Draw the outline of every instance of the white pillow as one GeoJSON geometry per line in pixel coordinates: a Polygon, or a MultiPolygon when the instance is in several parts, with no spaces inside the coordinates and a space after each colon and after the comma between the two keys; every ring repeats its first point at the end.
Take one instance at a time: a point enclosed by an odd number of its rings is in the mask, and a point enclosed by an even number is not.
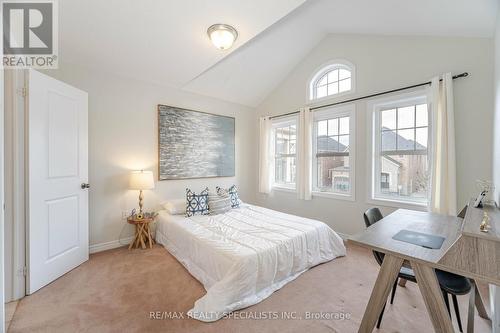
{"type": "Polygon", "coordinates": [[[208,199],[209,211],[210,215],[215,215],[222,214],[226,212],[231,210],[231,199],[229,195],[228,194],[222,195],[221,195],[214,193],[209,192],[208,199]]]}
{"type": "Polygon", "coordinates": [[[186,213],[186,200],[184,199],[175,199],[167,201],[161,206],[171,215],[181,215],[186,213]]]}

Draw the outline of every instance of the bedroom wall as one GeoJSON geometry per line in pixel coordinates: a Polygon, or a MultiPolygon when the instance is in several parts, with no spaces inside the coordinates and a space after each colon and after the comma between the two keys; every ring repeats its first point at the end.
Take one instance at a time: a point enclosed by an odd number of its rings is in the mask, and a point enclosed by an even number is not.
{"type": "Polygon", "coordinates": [[[253,109],[190,93],[183,92],[177,89],[162,87],[77,66],[63,63],[58,70],[45,71],[44,73],[88,92],[89,96],[89,181],[91,185],[90,194],[90,239],[91,249],[103,249],[117,244],[115,240],[127,238],[133,234],[133,229],[122,218],[122,213],[138,206],[138,191],[127,190],[129,170],[147,169],[153,171],[157,180],[157,104],[165,104],[218,114],[236,117],[236,177],[169,181],[156,182],[156,188],[151,191],[145,191],[145,209],[158,209],[160,203],[167,199],[178,198],[185,198],[185,188],[189,187],[197,191],[207,186],[213,188],[217,185],[229,186],[235,182],[239,187],[242,200],[250,201],[254,193],[250,189],[250,171],[252,167],[250,160],[251,143],[248,139],[252,134],[247,124],[254,120],[253,109]]]}
{"type": "MultiPolygon", "coordinates": [[[[427,81],[437,74],[450,71],[455,74],[467,71],[471,75],[467,78],[456,80],[454,84],[456,126],[458,206],[463,206],[468,198],[476,194],[475,179],[491,179],[492,175],[493,67],[493,44],[491,39],[464,38],[405,37],[353,35],[329,35],[316,47],[310,53],[266,99],[257,109],[257,116],[282,114],[293,111],[306,104],[306,88],[308,80],[318,67],[332,59],[345,59],[356,65],[356,94],[342,97],[338,100],[364,95],[427,81]]],[[[367,138],[365,134],[367,126],[366,100],[356,103],[356,198],[355,202],[316,197],[309,201],[298,200],[295,193],[275,191],[268,196],[257,193],[257,161],[253,176],[257,203],[278,210],[325,221],[337,231],[344,234],[352,234],[364,229],[362,213],[371,206],[367,201],[367,138]]],[[[395,208],[383,206],[383,213],[387,214],[395,208]]],[[[258,134],[257,118],[254,123],[258,134]]]]}
{"type": "MultiPolygon", "coordinates": [[[[497,21],[494,44],[495,49],[494,50],[494,94],[495,106],[494,104],[495,115],[493,125],[494,131],[493,154],[493,177],[495,189],[495,193],[494,198],[499,206],[500,204],[500,10],[497,15],[497,21]]],[[[492,333],[500,333],[500,287],[491,285],[490,288],[490,304],[494,314],[493,316],[492,333]]]]}
{"type": "Polygon", "coordinates": [[[497,16],[497,21],[494,44],[494,71],[495,75],[494,80],[494,96],[495,104],[494,106],[495,114],[493,126],[494,130],[493,153],[493,177],[495,188],[495,193],[494,198],[500,206],[500,10],[497,16]]]}

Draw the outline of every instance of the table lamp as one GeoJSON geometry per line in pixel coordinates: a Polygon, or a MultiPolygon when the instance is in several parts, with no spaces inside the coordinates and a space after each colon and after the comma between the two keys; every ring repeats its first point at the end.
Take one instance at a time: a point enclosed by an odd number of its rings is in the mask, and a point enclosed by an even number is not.
{"type": "Polygon", "coordinates": [[[142,170],[138,171],[134,171],[131,173],[129,187],[132,190],[140,190],[139,199],[139,213],[136,217],[141,218],[143,213],[142,211],[143,205],[143,190],[147,190],[154,189],[155,185],[152,171],[147,171],[142,170]]]}

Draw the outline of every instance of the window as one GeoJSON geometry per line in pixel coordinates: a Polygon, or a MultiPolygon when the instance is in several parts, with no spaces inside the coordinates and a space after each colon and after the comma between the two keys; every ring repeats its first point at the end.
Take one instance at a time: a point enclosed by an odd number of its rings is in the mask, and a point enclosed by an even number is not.
{"type": "Polygon", "coordinates": [[[381,191],[387,191],[389,190],[390,182],[390,174],[385,172],[381,172],[381,177],[380,181],[381,191]]]}
{"type": "Polygon", "coordinates": [[[280,121],[273,124],[273,136],[275,157],[274,164],[274,177],[275,175],[274,185],[278,187],[284,187],[294,189],[296,181],[296,157],[297,135],[297,126],[295,118],[292,120],[280,121]]]}
{"type": "Polygon", "coordinates": [[[315,100],[325,98],[329,96],[345,94],[354,90],[354,66],[346,62],[333,62],[330,64],[322,67],[313,77],[310,82],[309,93],[309,100],[315,100]]]}
{"type": "Polygon", "coordinates": [[[374,127],[373,182],[373,199],[389,200],[424,205],[428,204],[430,171],[429,167],[429,111],[426,96],[418,96],[413,98],[380,104],[374,108],[374,127]]]}
{"type": "Polygon", "coordinates": [[[354,170],[353,166],[354,118],[354,106],[351,105],[323,111],[317,111],[314,116],[313,137],[313,193],[318,194],[324,193],[348,197],[353,197],[353,180],[354,170]]]}

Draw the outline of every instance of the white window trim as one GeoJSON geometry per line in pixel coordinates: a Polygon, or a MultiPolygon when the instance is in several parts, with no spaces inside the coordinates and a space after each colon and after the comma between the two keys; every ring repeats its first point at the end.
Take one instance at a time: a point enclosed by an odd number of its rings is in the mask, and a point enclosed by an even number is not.
{"type": "MultiPolygon", "coordinates": [[[[274,139],[275,137],[275,129],[280,127],[284,127],[292,125],[296,125],[297,130],[298,128],[298,116],[294,115],[290,116],[282,117],[272,120],[272,138],[271,142],[273,154],[273,168],[275,167],[274,163],[275,159],[274,147],[275,143],[274,139]]],[[[271,189],[274,190],[288,192],[297,192],[297,184],[292,185],[280,184],[275,182],[275,175],[272,180],[272,184],[271,189]]],[[[296,163],[297,161],[297,150],[296,152],[296,163]]],[[[297,133],[297,143],[298,141],[298,131],[297,133]]],[[[273,172],[274,175],[274,169],[273,172]]]]}
{"type": "Polygon", "coordinates": [[[329,192],[323,192],[315,190],[315,184],[317,179],[316,156],[315,158],[317,141],[316,139],[317,131],[317,127],[313,124],[312,143],[312,151],[313,155],[312,160],[312,180],[313,184],[312,195],[314,197],[322,197],[350,201],[355,201],[356,183],[355,179],[356,171],[355,173],[356,147],[356,134],[355,130],[356,126],[355,109],[355,104],[348,104],[330,108],[315,112],[313,116],[313,122],[320,120],[331,119],[329,118],[335,117],[350,116],[349,125],[349,156],[350,170],[349,174],[350,182],[350,194],[344,194],[329,192]]]}
{"type": "Polygon", "coordinates": [[[346,60],[342,59],[335,59],[323,64],[316,69],[307,82],[306,93],[306,106],[314,106],[323,102],[347,95],[355,93],[356,89],[356,70],[354,65],[350,62],[346,60]],[[326,96],[319,98],[314,98],[314,87],[318,79],[322,77],[325,73],[336,68],[343,68],[348,69],[351,73],[351,89],[347,91],[331,95],[326,96]]]}
{"type": "MultiPolygon", "coordinates": [[[[374,134],[379,123],[379,111],[383,108],[385,109],[394,106],[400,106],[405,104],[412,105],[417,104],[423,100],[427,100],[429,111],[429,130],[431,133],[432,123],[432,107],[430,103],[430,92],[428,88],[416,90],[412,92],[395,95],[374,100],[367,103],[367,108],[369,116],[367,119],[367,166],[368,164],[367,172],[368,188],[366,202],[370,204],[388,207],[409,209],[426,211],[428,207],[428,203],[420,203],[412,201],[375,197],[376,184],[375,183],[377,170],[374,169],[375,153],[379,150],[380,142],[379,135],[374,140],[374,134]]],[[[429,165],[432,165],[432,152],[431,148],[432,144],[432,139],[429,135],[428,146],[428,151],[429,165]]]]}

